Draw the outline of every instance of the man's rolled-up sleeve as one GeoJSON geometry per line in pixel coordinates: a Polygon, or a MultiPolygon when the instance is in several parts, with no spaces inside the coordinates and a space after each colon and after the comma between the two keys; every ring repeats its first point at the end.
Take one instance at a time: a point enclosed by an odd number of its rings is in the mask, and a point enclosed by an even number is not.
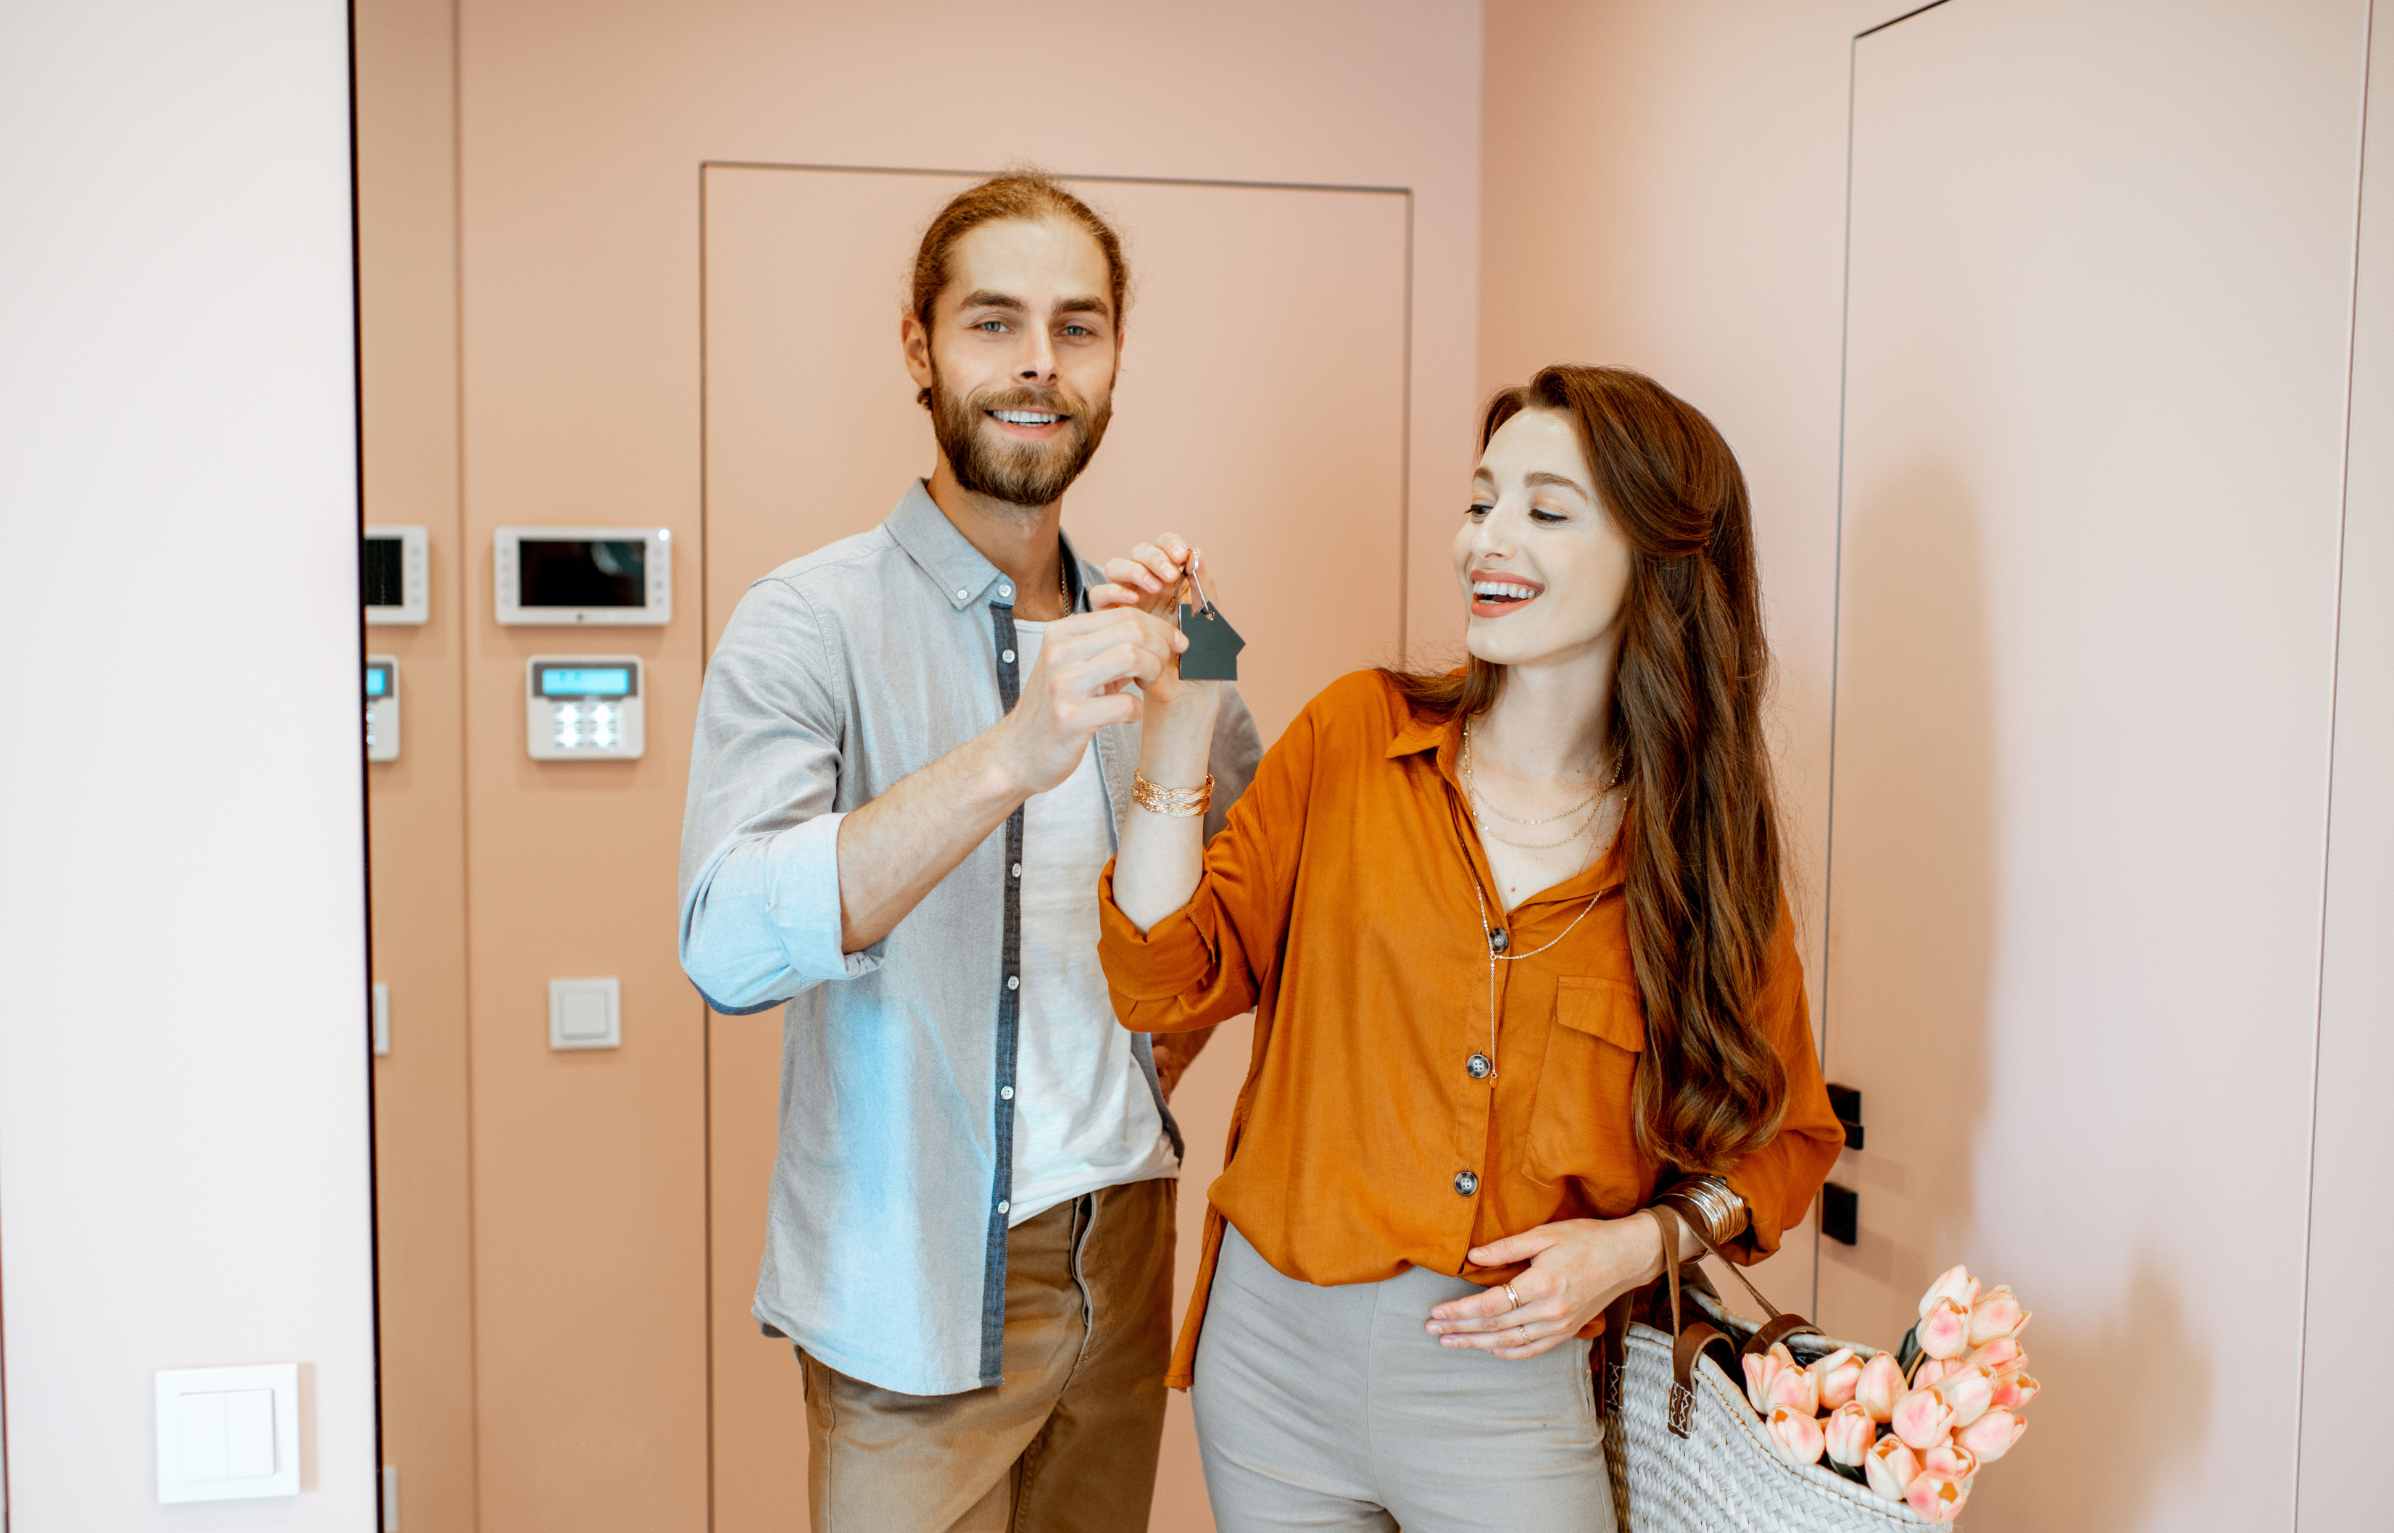
{"type": "Polygon", "coordinates": [[[844,952],[838,857],[840,813],[835,811],[846,711],[835,639],[815,608],[785,579],[766,579],[744,594],[710,663],[698,708],[680,857],[679,954],[685,972],[712,1008],[733,1014],[763,1010],[825,982],[862,976],[881,966],[882,944],[857,953],[844,952]]]}

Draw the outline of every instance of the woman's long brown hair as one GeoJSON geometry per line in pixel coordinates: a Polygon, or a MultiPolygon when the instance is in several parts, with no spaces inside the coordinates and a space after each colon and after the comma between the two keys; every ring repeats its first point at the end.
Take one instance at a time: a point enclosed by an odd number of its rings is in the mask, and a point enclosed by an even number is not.
{"type": "MultiPolygon", "coordinates": [[[[1627,931],[1648,1033],[1633,1085],[1633,1125],[1640,1148],[1661,1162],[1691,1171],[1721,1171],[1777,1133],[1787,1092],[1783,1067],[1750,1018],[1778,921],[1782,852],[1770,763],[1760,718],[1770,663],[1759,607],[1748,492],[1731,449],[1704,415],[1645,376],[1624,369],[1554,365],[1490,401],[1481,430],[1482,450],[1504,422],[1525,409],[1552,409],[1572,421],[1603,504],[1633,548],[1609,735],[1624,751],[1629,808],[1623,827],[1627,931]]],[[[1504,686],[1504,668],[1472,657],[1466,670],[1437,674],[1385,671],[1418,716],[1445,721],[1484,713],[1504,686]]]]}

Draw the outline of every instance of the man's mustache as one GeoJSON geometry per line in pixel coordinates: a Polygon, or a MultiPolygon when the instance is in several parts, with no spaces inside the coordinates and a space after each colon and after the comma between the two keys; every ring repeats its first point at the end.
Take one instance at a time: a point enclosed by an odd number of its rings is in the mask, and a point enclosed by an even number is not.
{"type": "Polygon", "coordinates": [[[1002,410],[1034,411],[1078,419],[1082,413],[1078,401],[1060,392],[1033,390],[1013,390],[980,394],[972,399],[973,408],[981,411],[1002,410]]]}

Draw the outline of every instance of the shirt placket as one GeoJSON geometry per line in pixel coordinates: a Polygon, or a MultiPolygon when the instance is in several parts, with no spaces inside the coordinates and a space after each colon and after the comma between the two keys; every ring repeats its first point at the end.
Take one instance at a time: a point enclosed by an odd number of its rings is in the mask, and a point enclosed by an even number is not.
{"type": "MultiPolygon", "coordinates": [[[[1011,1207],[1011,1165],[1019,1044],[1022,940],[1021,905],[1026,807],[1019,804],[1006,821],[1000,978],[996,998],[996,1048],[993,1114],[995,1172],[986,1240],[980,1366],[983,1384],[995,1384],[1002,1378],[1006,1279],[1006,1245],[1011,1207]]],[[[1020,698],[1020,675],[1014,609],[1010,601],[994,601],[989,605],[998,657],[997,673],[1002,713],[1010,713],[1020,698]]]]}

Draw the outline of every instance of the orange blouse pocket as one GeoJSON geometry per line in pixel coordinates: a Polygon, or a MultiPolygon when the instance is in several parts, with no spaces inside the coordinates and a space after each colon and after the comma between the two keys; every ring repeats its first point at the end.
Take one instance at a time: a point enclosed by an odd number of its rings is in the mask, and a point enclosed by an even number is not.
{"type": "Polygon", "coordinates": [[[1638,1059],[1647,1041],[1641,1001],[1633,984],[1610,978],[1565,975],[1558,980],[1554,1012],[1530,1123],[1528,1158],[1538,1180],[1551,1183],[1569,1179],[1585,1182],[1592,1200],[1609,1214],[1626,1213],[1634,1206],[1640,1184],[1640,1167],[1630,1123],[1631,1090],[1638,1059]]]}

